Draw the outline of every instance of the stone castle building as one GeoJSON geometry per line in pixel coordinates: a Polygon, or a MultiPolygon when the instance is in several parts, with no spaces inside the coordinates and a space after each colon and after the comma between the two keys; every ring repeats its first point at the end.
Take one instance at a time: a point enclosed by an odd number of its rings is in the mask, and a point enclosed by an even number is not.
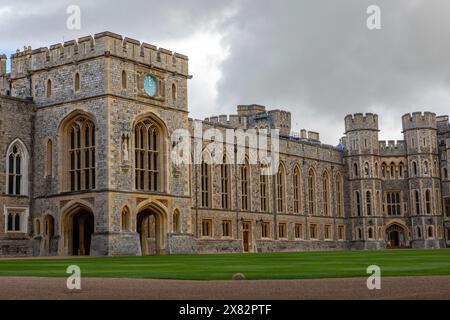
{"type": "Polygon", "coordinates": [[[170,160],[172,150],[178,144],[171,138],[174,130],[183,129],[193,132],[194,121],[188,117],[188,60],[186,56],[108,32],[34,50],[27,48],[12,55],[10,74],[6,70],[6,55],[0,58],[0,255],[126,255],[219,252],[253,252],[337,249],[374,249],[390,247],[435,248],[450,246],[450,192],[449,188],[450,126],[448,116],[437,117],[431,112],[407,114],[402,117],[404,141],[378,141],[378,117],[374,114],[358,114],[345,116],[345,136],[337,147],[321,144],[318,133],[303,131],[291,134],[291,113],[280,110],[268,110],[258,105],[238,106],[236,115],[212,117],[202,121],[203,129],[279,129],[279,166],[276,175],[263,175],[259,164],[234,164],[227,153],[222,164],[177,164],[170,160]]]}

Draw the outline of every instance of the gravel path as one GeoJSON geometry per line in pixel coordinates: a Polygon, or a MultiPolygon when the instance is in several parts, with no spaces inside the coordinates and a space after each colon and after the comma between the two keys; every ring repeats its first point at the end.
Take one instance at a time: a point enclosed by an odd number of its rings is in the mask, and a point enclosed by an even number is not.
{"type": "Polygon", "coordinates": [[[421,276],[419,277],[383,277],[381,283],[382,290],[368,290],[366,286],[366,278],[326,279],[302,280],[285,280],[201,281],[169,280],[94,278],[83,278],[81,282],[82,291],[69,291],[66,286],[66,278],[10,277],[0,277],[0,299],[116,299],[158,299],[169,300],[190,299],[247,300],[303,299],[450,299],[450,276],[421,276]]]}

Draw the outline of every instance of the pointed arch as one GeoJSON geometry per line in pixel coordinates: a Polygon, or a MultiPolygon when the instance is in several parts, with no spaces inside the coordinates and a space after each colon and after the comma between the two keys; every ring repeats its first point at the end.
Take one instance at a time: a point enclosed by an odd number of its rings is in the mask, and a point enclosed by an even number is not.
{"type": "Polygon", "coordinates": [[[80,76],[78,72],[75,73],[74,82],[74,91],[76,92],[80,90],[80,76]]]}
{"type": "Polygon", "coordinates": [[[269,202],[270,200],[268,195],[269,193],[270,187],[269,180],[270,176],[265,174],[264,169],[267,165],[266,163],[262,162],[260,162],[260,169],[259,167],[260,172],[259,176],[260,198],[260,208],[262,212],[267,212],[269,209],[269,202]]]}
{"type": "Polygon", "coordinates": [[[276,178],[276,189],[277,207],[277,211],[280,212],[284,212],[285,210],[285,185],[286,173],[284,163],[280,161],[278,170],[276,178]]]}
{"type": "Polygon", "coordinates": [[[431,197],[431,193],[429,189],[426,189],[425,192],[425,204],[426,214],[431,214],[431,201],[432,203],[431,197]]]}
{"type": "Polygon", "coordinates": [[[308,200],[309,214],[311,215],[315,215],[316,213],[316,177],[314,169],[311,167],[308,172],[308,200]]]}
{"type": "Polygon", "coordinates": [[[250,207],[250,168],[247,156],[244,161],[244,163],[239,165],[239,174],[241,193],[241,210],[246,211],[251,210],[250,207]]]}
{"type": "Polygon", "coordinates": [[[123,232],[130,231],[131,225],[131,215],[128,206],[124,206],[121,213],[121,228],[123,232]]]}
{"type": "Polygon", "coordinates": [[[51,79],[48,79],[46,83],[46,97],[49,98],[52,96],[52,83],[51,79]]]}
{"type": "Polygon", "coordinates": [[[53,143],[51,139],[49,139],[47,140],[46,153],[46,167],[45,174],[47,177],[53,175],[53,143]]]}
{"type": "Polygon", "coordinates": [[[180,233],[180,213],[178,209],[175,209],[173,214],[172,225],[174,234],[175,233],[180,233]]]}
{"type": "Polygon", "coordinates": [[[371,191],[367,190],[366,193],[366,214],[369,216],[373,215],[372,214],[372,196],[371,191]]]}
{"type": "Polygon", "coordinates": [[[336,198],[337,212],[337,216],[339,217],[343,217],[344,215],[344,197],[343,182],[342,175],[338,172],[336,175],[336,198]]]}
{"type": "Polygon", "coordinates": [[[60,187],[62,191],[71,191],[92,190],[96,188],[96,122],[95,117],[91,114],[82,110],[75,110],[66,116],[61,122],[59,126],[59,133],[62,138],[61,142],[58,162],[61,163],[59,174],[62,178],[60,187]]]}
{"type": "Polygon", "coordinates": [[[358,177],[359,175],[359,171],[358,164],[355,162],[353,165],[353,169],[354,177],[358,177]]]}
{"type": "Polygon", "coordinates": [[[121,78],[122,88],[123,89],[127,89],[127,74],[125,70],[122,70],[121,78]]]}
{"type": "Polygon", "coordinates": [[[325,216],[329,216],[330,214],[331,206],[330,185],[330,180],[329,175],[327,170],[324,170],[322,177],[322,195],[323,211],[323,215],[325,216]]]}
{"type": "Polygon", "coordinates": [[[355,200],[356,212],[357,216],[361,216],[362,215],[361,208],[361,198],[360,193],[359,191],[355,191],[355,200]]]}
{"type": "Polygon", "coordinates": [[[201,192],[201,207],[205,208],[210,206],[211,188],[211,165],[209,164],[204,160],[203,160],[200,166],[201,192]]]}
{"type": "Polygon", "coordinates": [[[231,189],[230,185],[231,179],[230,170],[230,166],[227,160],[227,157],[225,153],[223,156],[222,163],[220,164],[221,182],[221,203],[222,209],[229,209],[231,200],[230,197],[230,189],[231,189]]]}
{"type": "Polygon", "coordinates": [[[21,140],[17,138],[11,142],[7,149],[6,158],[6,194],[13,195],[28,195],[29,173],[29,155],[28,150],[25,145],[21,140]]]}
{"type": "Polygon", "coordinates": [[[175,83],[172,83],[171,91],[172,95],[172,100],[175,101],[177,100],[177,87],[175,83]]]}
{"type": "Polygon", "coordinates": [[[294,213],[300,213],[302,208],[301,199],[301,192],[302,194],[301,187],[301,180],[302,182],[300,166],[297,163],[294,167],[293,176],[293,181],[294,209],[294,213]]]}
{"type": "Polygon", "coordinates": [[[161,120],[151,115],[146,115],[145,117],[141,117],[136,122],[133,129],[134,135],[134,185],[136,190],[159,192],[165,191],[167,186],[166,177],[166,173],[167,161],[166,156],[167,142],[166,137],[167,131],[161,120]]]}

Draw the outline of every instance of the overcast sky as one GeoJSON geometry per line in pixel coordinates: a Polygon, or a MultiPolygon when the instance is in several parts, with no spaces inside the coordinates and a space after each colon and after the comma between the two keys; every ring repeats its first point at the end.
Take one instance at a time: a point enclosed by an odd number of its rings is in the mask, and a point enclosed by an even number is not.
{"type": "Polygon", "coordinates": [[[380,114],[380,139],[401,139],[401,114],[417,111],[432,111],[438,114],[449,114],[450,107],[450,0],[339,0],[312,0],[306,1],[290,0],[185,0],[97,1],[0,0],[0,51],[8,54],[25,45],[36,48],[107,30],[188,55],[190,59],[190,71],[194,78],[190,81],[189,106],[192,118],[203,118],[210,115],[235,112],[235,105],[256,103],[291,111],[293,130],[306,129],[320,132],[323,142],[336,145],[344,131],[343,119],[347,113],[372,112],[380,114]],[[81,30],[68,30],[66,9],[72,3],[81,7],[81,30]],[[381,30],[369,30],[366,25],[368,5],[377,4],[381,9],[381,30]]]}

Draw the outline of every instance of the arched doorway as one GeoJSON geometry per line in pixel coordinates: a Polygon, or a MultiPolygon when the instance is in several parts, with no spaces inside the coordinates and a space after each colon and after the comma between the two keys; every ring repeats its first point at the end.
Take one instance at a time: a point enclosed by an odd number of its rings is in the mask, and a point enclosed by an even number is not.
{"type": "Polygon", "coordinates": [[[164,216],[158,211],[151,208],[147,208],[138,213],[136,221],[137,223],[136,229],[139,235],[140,239],[141,251],[142,255],[154,255],[163,254],[165,251],[165,225],[164,216]]]}
{"type": "Polygon", "coordinates": [[[405,229],[401,226],[397,224],[393,224],[386,229],[386,233],[387,247],[390,248],[396,248],[405,247],[406,245],[406,234],[405,229]]]}
{"type": "Polygon", "coordinates": [[[44,244],[45,252],[48,254],[52,253],[54,249],[53,248],[53,241],[54,237],[55,223],[54,219],[51,215],[47,215],[44,219],[44,226],[43,224],[44,230],[44,244]]]}
{"type": "Polygon", "coordinates": [[[94,233],[94,215],[89,209],[83,208],[78,208],[68,213],[64,220],[64,238],[65,252],[69,255],[79,256],[86,255],[90,255],[92,233],[94,233]]]}

